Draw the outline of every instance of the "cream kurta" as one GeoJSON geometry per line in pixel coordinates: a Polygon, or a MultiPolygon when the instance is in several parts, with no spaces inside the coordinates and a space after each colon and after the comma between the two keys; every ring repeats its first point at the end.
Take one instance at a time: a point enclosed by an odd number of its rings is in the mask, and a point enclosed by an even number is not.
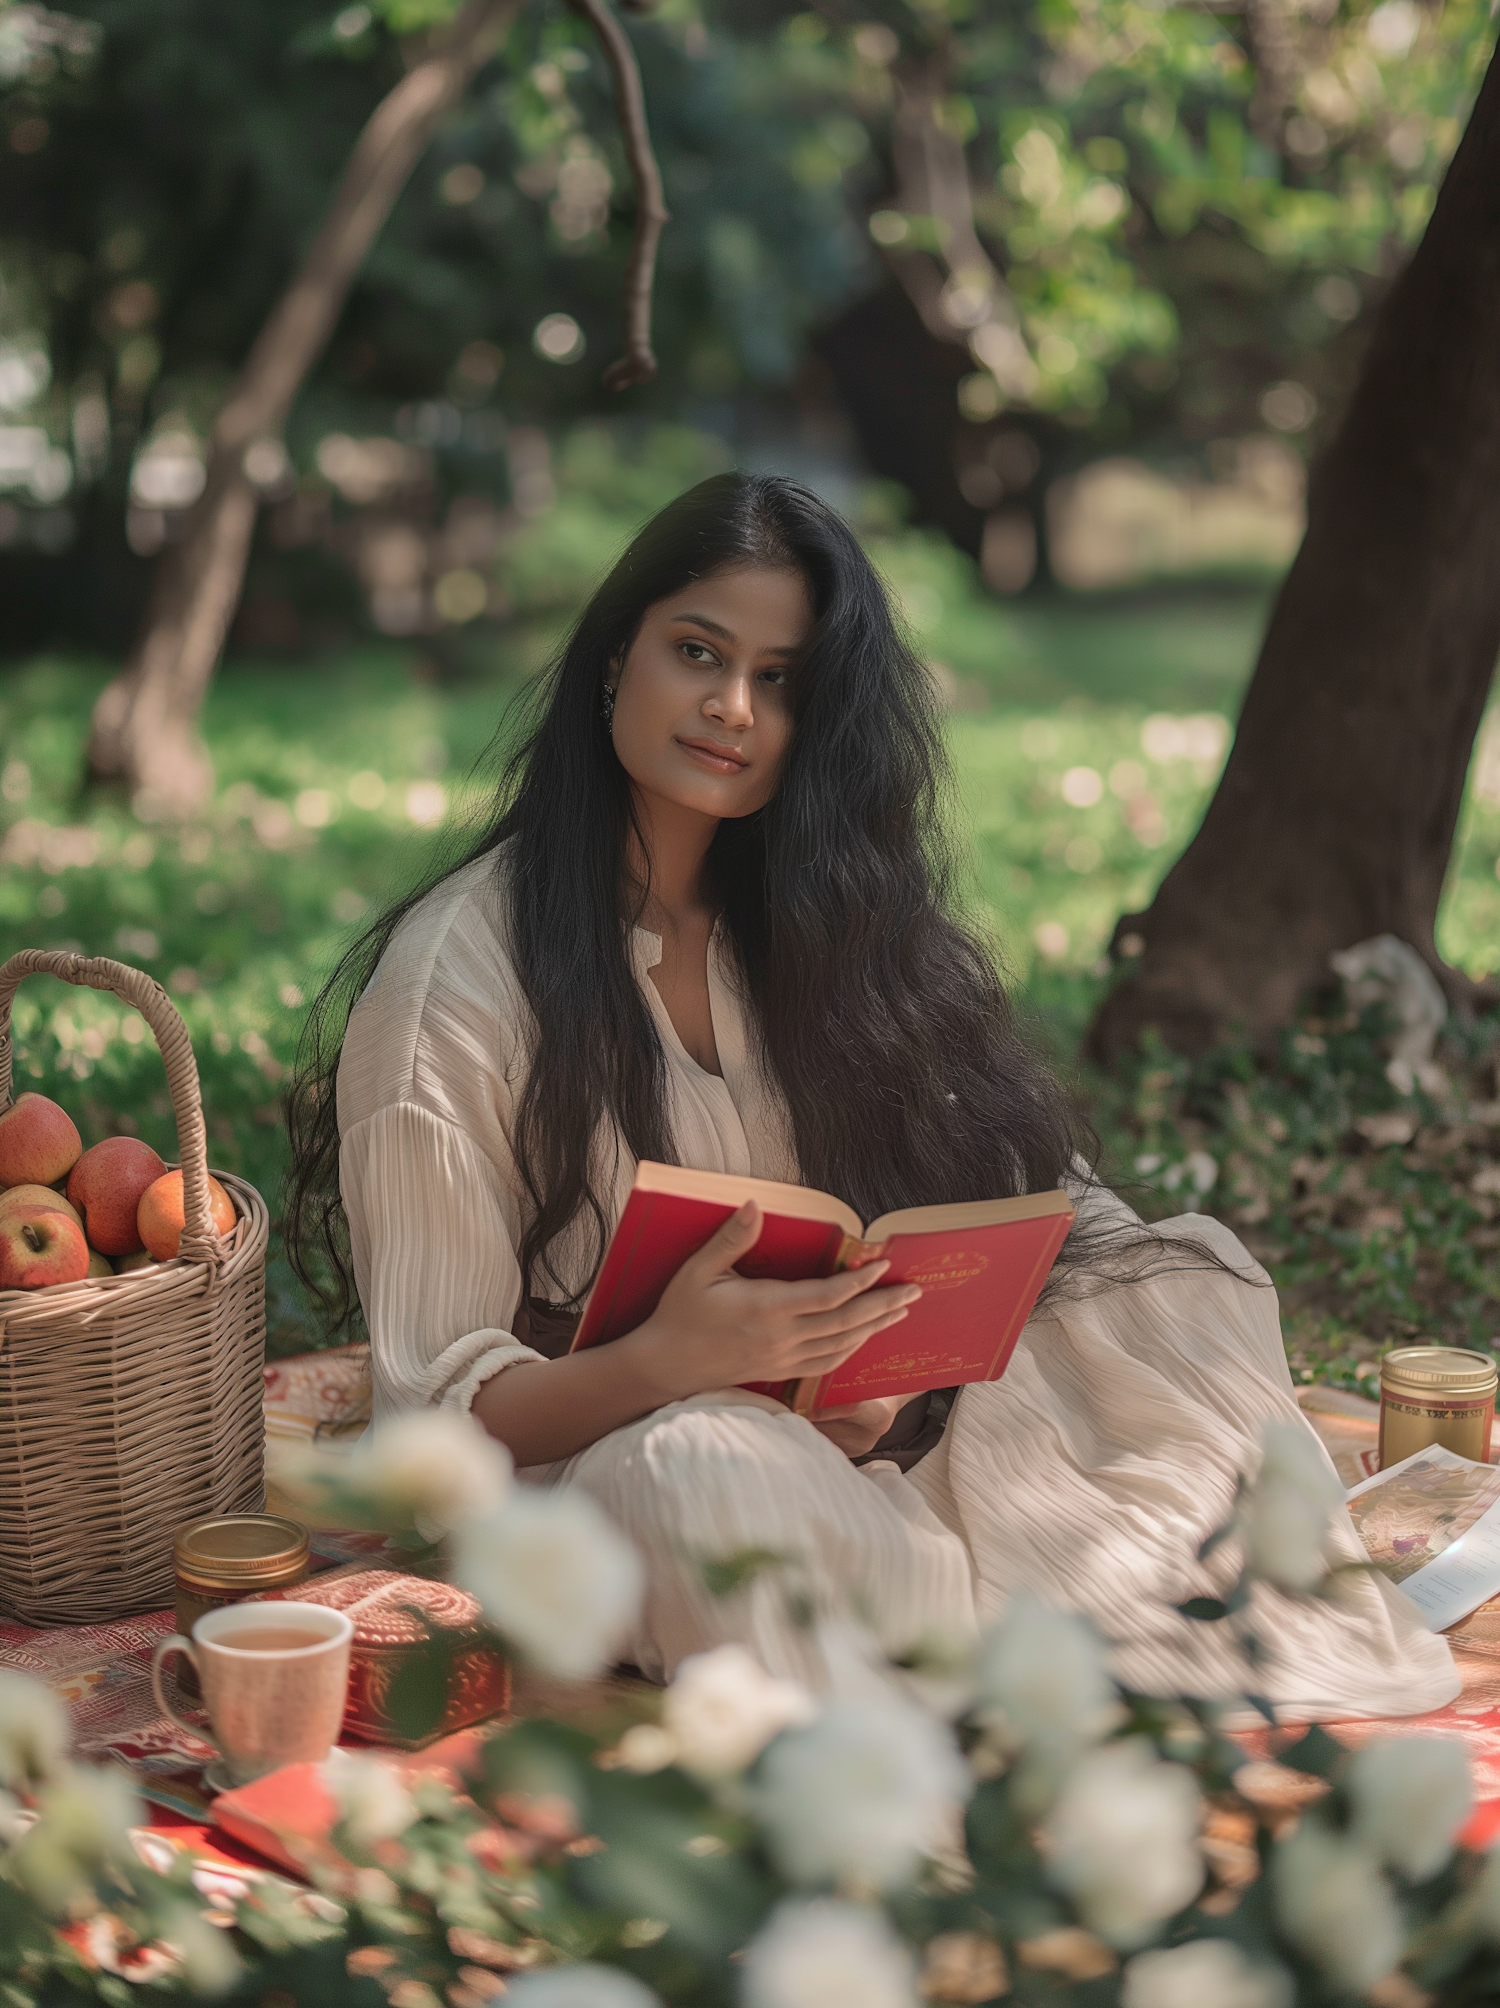
{"type": "MultiPolygon", "coordinates": [[[[823,1633],[790,1622],[785,1571],[716,1601],[703,1590],[697,1563],[752,1546],[792,1556],[797,1589],[824,1613],[863,1613],[890,1652],[991,1619],[1018,1588],[1090,1613],[1115,1646],[1118,1675],[1145,1692],[1236,1693],[1250,1679],[1215,1627],[1183,1621],[1169,1607],[1206,1585],[1192,1558],[1202,1537],[1228,1515],[1237,1471],[1253,1464],[1266,1418],[1299,1418],[1285,1362],[1274,1293],[1211,1270],[1190,1268],[1054,1303],[1033,1316],[1003,1380],[961,1391],[941,1444],[905,1476],[889,1463],[856,1468],[807,1422],[763,1398],[734,1389],[670,1405],[531,1478],[587,1486],[643,1549],[651,1587],[629,1657],[659,1677],[687,1653],[731,1637],[748,1642],[771,1669],[825,1684],[836,1678],[823,1633]]],[[[541,1357],[511,1336],[522,1287],[516,1255],[527,1207],[509,1147],[513,1113],[524,1078],[529,1013],[508,955],[494,859],[484,859],[449,878],[404,921],[351,1018],[338,1079],[342,1185],[358,1286],[371,1337],[375,1422],[416,1405],[468,1408],[483,1380],[541,1357]]],[[[1415,1714],[1448,1701],[1459,1687],[1446,1646],[1379,1577],[1357,1575],[1336,1608],[1257,1592],[1254,1620],[1271,1656],[1254,1683],[1291,1716],[1415,1714]]],[[[657,937],[636,931],[637,973],[666,1055],[671,1133],[683,1165],[784,1180],[797,1178],[781,1104],[753,1062],[742,1003],[730,972],[711,952],[708,981],[722,1080],[688,1056],[647,973],[661,954],[657,937]]],[[[1161,1230],[1209,1240],[1242,1270],[1255,1267],[1228,1228],[1193,1216],[1161,1230]]],[[[588,1242],[579,1234],[554,1251],[571,1288],[587,1282],[588,1242]]],[[[611,1217],[617,1217],[634,1170],[622,1143],[616,1161],[611,1217]]],[[[1363,1559],[1350,1525],[1335,1534],[1344,1559],[1363,1559]]]]}

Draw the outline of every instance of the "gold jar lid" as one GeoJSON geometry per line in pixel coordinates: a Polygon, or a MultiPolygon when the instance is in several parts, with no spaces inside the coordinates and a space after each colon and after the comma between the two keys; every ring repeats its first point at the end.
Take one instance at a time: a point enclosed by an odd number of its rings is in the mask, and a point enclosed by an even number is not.
{"type": "Polygon", "coordinates": [[[267,1514],[209,1515],[179,1529],[174,1539],[174,1569],[178,1579],[204,1588],[253,1590],[277,1586],[305,1572],[310,1559],[310,1532],[305,1525],[281,1516],[267,1514]]]}
{"type": "Polygon", "coordinates": [[[1403,1388],[1437,1397],[1480,1396],[1495,1390],[1497,1382],[1497,1366],[1487,1355],[1459,1348],[1426,1346],[1400,1348],[1386,1355],[1381,1362],[1381,1384],[1399,1384],[1403,1388]]]}

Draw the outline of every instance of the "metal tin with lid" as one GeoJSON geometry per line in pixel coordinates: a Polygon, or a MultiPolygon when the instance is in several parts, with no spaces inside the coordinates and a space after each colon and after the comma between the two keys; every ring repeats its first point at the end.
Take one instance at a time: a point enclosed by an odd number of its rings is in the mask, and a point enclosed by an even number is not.
{"type": "Polygon", "coordinates": [[[177,1630],[190,1635],[192,1625],[206,1612],[266,1590],[289,1588],[304,1581],[309,1573],[311,1545],[309,1528],[286,1517],[269,1514],[232,1514],[203,1517],[180,1528],[174,1539],[177,1630]]]}
{"type": "Polygon", "coordinates": [[[1387,1353],[1381,1365],[1380,1462],[1384,1470],[1432,1444],[1439,1444],[1456,1454],[1480,1463],[1489,1459],[1497,1386],[1497,1366],[1488,1355],[1451,1347],[1412,1346],[1387,1353]]]}
{"type": "Polygon", "coordinates": [[[477,1599],[456,1585],[355,1562],[327,1571],[305,1590],[268,1593],[264,1600],[273,1604],[285,1596],[346,1612],[355,1626],[343,1732],[363,1740],[410,1749],[506,1711],[511,1698],[510,1667],[486,1626],[477,1599]],[[423,1722],[410,1719],[417,1692],[429,1710],[423,1722]],[[426,1678],[406,1686],[425,1666],[426,1678]]]}

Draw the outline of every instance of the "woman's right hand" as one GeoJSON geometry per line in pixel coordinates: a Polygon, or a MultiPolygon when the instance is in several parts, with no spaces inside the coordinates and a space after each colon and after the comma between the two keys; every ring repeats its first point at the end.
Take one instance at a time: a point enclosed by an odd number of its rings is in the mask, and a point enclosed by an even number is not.
{"type": "Polygon", "coordinates": [[[915,1284],[876,1288],[890,1264],[882,1262],[801,1283],[741,1277],[733,1267],[755,1244],[762,1227],[761,1209],[752,1199],[730,1217],[700,1251],[683,1263],[648,1320],[621,1341],[665,1403],[705,1391],[755,1382],[773,1383],[827,1373],[847,1359],[868,1337],[904,1319],[921,1292],[915,1284]]]}

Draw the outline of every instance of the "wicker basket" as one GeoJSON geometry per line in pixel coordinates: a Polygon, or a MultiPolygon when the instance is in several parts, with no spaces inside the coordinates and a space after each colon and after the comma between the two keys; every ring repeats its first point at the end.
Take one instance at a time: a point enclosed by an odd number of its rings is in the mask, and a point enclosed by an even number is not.
{"type": "Polygon", "coordinates": [[[0,1610],[31,1624],[90,1622],[150,1609],[172,1600],[172,1531],[195,1515],[261,1509],[264,1501],[264,1270],[269,1224],[264,1202],[249,1184],[219,1173],[239,1217],[229,1236],[218,1237],[209,1216],[205,1131],[197,1070],[186,1026],[159,983],[114,960],[37,950],[15,954],[0,969],[0,1111],[12,1103],[11,1004],[19,982],[33,972],[113,993],[140,1012],[162,1050],[184,1175],[185,1227],[179,1257],[154,1268],[31,1291],[0,1290],[0,1610]]]}

